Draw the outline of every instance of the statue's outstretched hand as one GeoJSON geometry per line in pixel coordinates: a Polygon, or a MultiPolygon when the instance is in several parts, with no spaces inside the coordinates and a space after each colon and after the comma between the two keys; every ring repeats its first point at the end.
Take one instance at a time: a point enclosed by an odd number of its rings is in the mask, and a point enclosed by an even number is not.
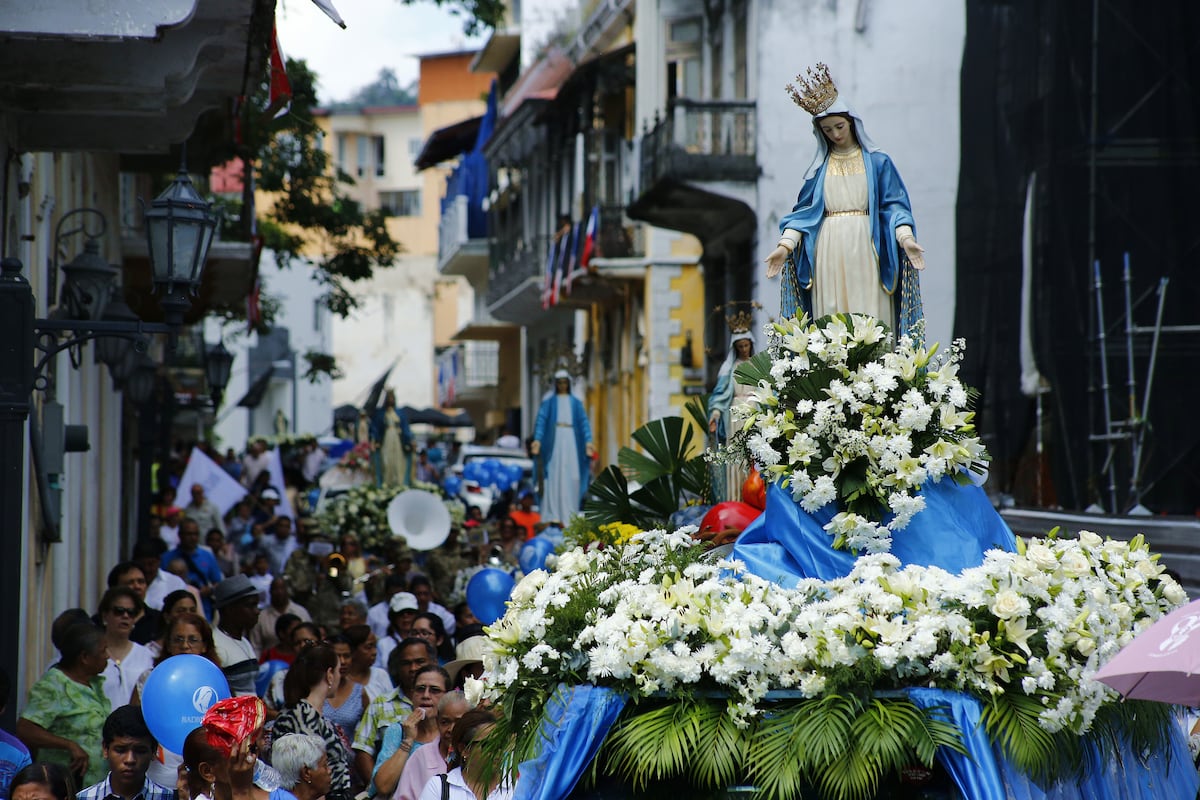
{"type": "Polygon", "coordinates": [[[921,270],[925,269],[924,248],[919,245],[914,237],[907,237],[901,245],[914,269],[921,270]]]}
{"type": "Polygon", "coordinates": [[[781,245],[775,248],[766,260],[768,266],[766,275],[768,279],[773,279],[782,271],[790,251],[781,245]]]}

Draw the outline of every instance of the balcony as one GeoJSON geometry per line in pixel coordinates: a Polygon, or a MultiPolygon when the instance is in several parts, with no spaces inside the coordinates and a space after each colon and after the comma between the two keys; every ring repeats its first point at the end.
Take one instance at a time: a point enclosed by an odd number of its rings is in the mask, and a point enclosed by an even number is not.
{"type": "Polygon", "coordinates": [[[629,216],[660,227],[692,233],[703,241],[728,234],[731,225],[753,224],[753,215],[745,201],[729,195],[731,186],[742,185],[751,193],[760,173],[756,153],[756,103],[751,100],[701,101],[677,98],[671,102],[666,115],[642,139],[640,165],[640,194],[628,210],[629,216]]]}
{"type": "Polygon", "coordinates": [[[532,318],[543,312],[543,294],[550,236],[542,236],[530,241],[519,237],[494,243],[492,250],[492,263],[496,266],[489,275],[486,302],[490,315],[497,320],[521,325],[528,324],[532,318]]]}
{"type": "Polygon", "coordinates": [[[478,292],[487,286],[488,270],[488,245],[486,231],[486,219],[478,220],[470,212],[468,196],[461,194],[446,197],[443,203],[439,227],[438,268],[443,275],[462,275],[478,292]]]}

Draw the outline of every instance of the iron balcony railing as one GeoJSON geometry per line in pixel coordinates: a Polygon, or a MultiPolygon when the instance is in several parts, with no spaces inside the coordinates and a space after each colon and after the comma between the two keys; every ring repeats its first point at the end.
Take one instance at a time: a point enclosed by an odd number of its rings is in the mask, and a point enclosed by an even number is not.
{"type": "Polygon", "coordinates": [[[669,104],[665,117],[656,116],[655,127],[644,135],[641,151],[641,188],[643,192],[659,180],[666,178],[687,181],[755,181],[759,173],[756,155],[756,103],[751,100],[722,100],[704,101],[675,98],[669,104]]]}

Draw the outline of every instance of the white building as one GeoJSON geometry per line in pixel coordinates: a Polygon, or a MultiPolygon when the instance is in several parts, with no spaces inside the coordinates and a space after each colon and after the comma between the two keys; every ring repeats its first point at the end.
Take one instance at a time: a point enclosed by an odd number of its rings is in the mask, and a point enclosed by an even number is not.
{"type": "Polygon", "coordinates": [[[279,269],[273,251],[264,250],[259,265],[261,289],[279,302],[279,308],[271,334],[246,333],[245,324],[240,322],[224,328],[213,318],[206,322],[206,341],[216,342],[218,335],[235,355],[229,381],[214,429],[221,450],[231,447],[240,453],[250,436],[276,436],[281,426],[287,434],[308,433],[320,435],[332,429],[332,381],[324,374],[312,382],[304,377],[307,368],[304,356],[307,352],[330,353],[332,337],[330,314],[321,301],[323,289],[303,260],[297,260],[290,269],[279,269]],[[238,407],[238,403],[256,387],[262,390],[261,398],[251,407],[238,407]]]}

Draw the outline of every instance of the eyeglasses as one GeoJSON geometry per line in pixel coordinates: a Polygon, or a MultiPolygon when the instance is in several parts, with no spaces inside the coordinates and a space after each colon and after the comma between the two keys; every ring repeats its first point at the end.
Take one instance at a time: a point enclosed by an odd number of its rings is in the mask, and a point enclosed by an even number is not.
{"type": "Polygon", "coordinates": [[[414,694],[419,694],[426,693],[434,695],[444,694],[447,690],[439,686],[427,685],[416,685],[414,688],[414,694]]]}
{"type": "Polygon", "coordinates": [[[111,606],[108,612],[116,616],[134,617],[137,613],[137,609],[133,607],[115,606],[111,606]]]}
{"type": "Polygon", "coordinates": [[[411,629],[407,632],[409,637],[416,637],[426,639],[436,639],[436,633],[431,630],[411,629]]]}
{"type": "Polygon", "coordinates": [[[195,646],[201,645],[203,641],[202,637],[192,636],[173,636],[170,641],[175,645],[180,646],[184,645],[195,646]]]}

